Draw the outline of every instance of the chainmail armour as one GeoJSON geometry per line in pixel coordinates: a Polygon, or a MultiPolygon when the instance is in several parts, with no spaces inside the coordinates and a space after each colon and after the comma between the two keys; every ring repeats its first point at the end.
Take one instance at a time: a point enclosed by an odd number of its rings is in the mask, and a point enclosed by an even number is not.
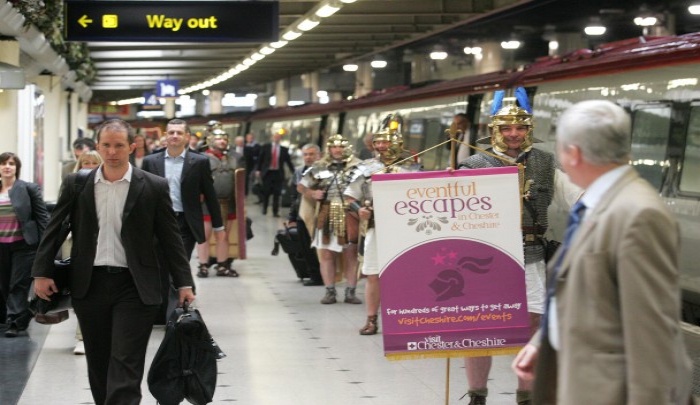
{"type": "MultiPolygon", "coordinates": [[[[533,148],[528,152],[524,162],[525,166],[524,175],[525,184],[531,182],[524,204],[528,204],[536,214],[537,218],[533,218],[531,211],[524,205],[522,211],[522,222],[525,264],[528,264],[544,260],[544,248],[540,239],[548,227],[548,208],[552,201],[554,192],[554,180],[555,166],[553,154],[533,148]]],[[[509,165],[505,162],[485,154],[477,154],[471,156],[459,164],[459,168],[468,168],[472,169],[496,167],[503,167],[509,165]]],[[[490,148],[488,152],[495,153],[490,148]]]]}

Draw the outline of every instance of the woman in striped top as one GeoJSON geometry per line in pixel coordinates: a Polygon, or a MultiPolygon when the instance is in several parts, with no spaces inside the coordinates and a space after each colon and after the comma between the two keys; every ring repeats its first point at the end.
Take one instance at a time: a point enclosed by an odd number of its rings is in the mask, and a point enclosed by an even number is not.
{"type": "Polygon", "coordinates": [[[8,327],[5,333],[5,337],[14,337],[27,328],[32,316],[28,309],[28,294],[31,282],[30,272],[41,236],[48,223],[49,216],[38,185],[20,180],[21,162],[13,152],[0,153],[0,291],[6,303],[6,323],[8,327]]]}

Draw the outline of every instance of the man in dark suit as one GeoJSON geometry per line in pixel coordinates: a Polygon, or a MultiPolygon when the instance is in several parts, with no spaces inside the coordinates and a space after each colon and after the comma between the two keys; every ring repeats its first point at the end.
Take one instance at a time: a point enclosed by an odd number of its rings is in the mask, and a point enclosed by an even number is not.
{"type": "Polygon", "coordinates": [[[272,142],[263,145],[261,151],[257,166],[256,176],[261,177],[263,184],[263,203],[262,213],[266,216],[268,207],[270,195],[273,195],[273,200],[272,209],[274,217],[279,217],[279,199],[284,183],[284,165],[286,165],[293,174],[294,168],[287,148],[280,145],[281,134],[275,133],[271,137],[272,142]]]}
{"type": "Polygon", "coordinates": [[[257,164],[259,158],[261,146],[254,138],[254,134],[250,133],[246,135],[244,152],[243,154],[245,163],[246,175],[246,188],[245,193],[247,197],[250,190],[250,184],[251,178],[256,170],[257,164]]]}
{"type": "Polygon", "coordinates": [[[160,153],[149,155],[143,160],[143,170],[167,178],[170,189],[170,195],[179,225],[188,260],[196,243],[204,243],[205,237],[202,207],[200,201],[200,195],[204,195],[204,201],[212,218],[213,231],[224,232],[224,226],[213,182],[208,158],[201,154],[194,153],[187,147],[191,135],[190,130],[186,122],[180,119],[173,119],[166,125],[167,149],[160,153]]]}
{"type": "Polygon", "coordinates": [[[179,290],[179,303],[194,301],[192,279],[170,200],[167,181],[129,165],[129,155],[134,149],[132,130],[126,122],[115,119],[104,122],[97,134],[97,149],[105,163],[89,174],[82,190],[76,189],[76,174],[69,175],[63,184],[60,196],[38,251],[32,270],[35,291],[40,298],[47,299],[57,291],[53,278],[53,260],[63,241],[60,236],[62,222],[70,216],[73,239],[73,271],[70,286],[73,304],[83,333],[91,392],[97,405],[137,405],[142,397],[140,389],[148,341],[161,301],[161,270],[166,268],[179,290]],[[155,241],[168,248],[167,262],[159,267],[155,241]]]}

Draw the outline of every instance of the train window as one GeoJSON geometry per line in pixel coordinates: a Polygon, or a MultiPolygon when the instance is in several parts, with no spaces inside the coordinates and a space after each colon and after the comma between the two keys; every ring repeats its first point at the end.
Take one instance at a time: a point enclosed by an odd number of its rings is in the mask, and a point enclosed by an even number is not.
{"type": "Polygon", "coordinates": [[[688,126],[684,158],[680,180],[680,188],[681,192],[690,193],[700,193],[700,176],[697,175],[700,173],[700,106],[695,106],[691,108],[688,126]]]}
{"type": "Polygon", "coordinates": [[[631,164],[636,168],[640,175],[657,188],[661,187],[663,171],[666,165],[667,147],[671,122],[671,104],[663,103],[664,104],[641,105],[634,108],[632,118],[631,164]]]}

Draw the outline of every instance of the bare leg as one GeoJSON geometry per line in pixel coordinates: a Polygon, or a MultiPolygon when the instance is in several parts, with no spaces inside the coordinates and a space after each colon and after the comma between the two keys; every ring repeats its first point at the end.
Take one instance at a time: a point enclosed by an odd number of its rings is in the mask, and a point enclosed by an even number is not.
{"type": "Polygon", "coordinates": [[[492,363],[492,357],[488,356],[483,357],[469,357],[465,358],[465,367],[470,391],[485,390],[487,387],[487,383],[492,363]]]}
{"type": "Polygon", "coordinates": [[[368,275],[365,290],[366,308],[368,316],[377,316],[380,304],[379,275],[368,275]]]}
{"type": "Polygon", "coordinates": [[[326,249],[319,249],[320,263],[320,267],[321,273],[324,283],[325,287],[331,287],[335,285],[335,256],[333,251],[326,249]]]}
{"type": "Polygon", "coordinates": [[[348,287],[356,287],[357,283],[357,264],[358,260],[357,255],[357,244],[348,244],[344,246],[342,254],[344,259],[345,269],[345,275],[347,282],[348,287]]]}
{"type": "Polygon", "coordinates": [[[216,234],[217,241],[216,252],[217,262],[224,262],[228,259],[229,241],[229,235],[231,231],[233,224],[233,220],[229,220],[226,224],[226,228],[225,232],[219,233],[216,234]]]}
{"type": "Polygon", "coordinates": [[[209,259],[209,239],[211,235],[212,229],[211,221],[204,221],[205,241],[202,243],[197,245],[197,250],[200,263],[208,263],[209,259]]]}

